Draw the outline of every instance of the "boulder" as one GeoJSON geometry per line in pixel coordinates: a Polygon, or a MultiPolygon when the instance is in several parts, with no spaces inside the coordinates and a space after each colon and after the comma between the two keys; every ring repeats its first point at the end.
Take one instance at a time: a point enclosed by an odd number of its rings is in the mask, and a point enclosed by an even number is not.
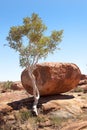
{"type": "MultiPolygon", "coordinates": [[[[79,82],[81,77],[81,73],[80,70],[77,65],[76,65],[72,63],[60,63],[56,62],[58,63],[52,62],[45,62],[47,63],[37,64],[37,66],[33,73],[35,76],[38,89],[39,89],[40,95],[51,95],[63,93],[67,92],[72,89],[76,87],[77,86],[79,82]]],[[[23,86],[26,90],[27,92],[31,94],[33,93],[31,81],[28,74],[27,70],[26,69],[22,72],[21,77],[21,81],[23,86]]]]}
{"type": "Polygon", "coordinates": [[[25,88],[21,85],[23,84],[19,81],[16,81],[11,84],[11,89],[14,90],[23,90],[25,88]]]}
{"type": "Polygon", "coordinates": [[[81,80],[87,80],[87,75],[83,74],[81,74],[81,80]]]}
{"type": "Polygon", "coordinates": [[[77,85],[87,85],[87,75],[83,74],[81,74],[81,78],[79,84],[77,85]]]}

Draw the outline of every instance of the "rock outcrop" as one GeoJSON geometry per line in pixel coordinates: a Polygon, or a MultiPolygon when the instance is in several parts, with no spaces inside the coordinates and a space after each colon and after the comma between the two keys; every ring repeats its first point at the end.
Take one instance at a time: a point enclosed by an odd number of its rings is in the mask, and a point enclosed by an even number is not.
{"type": "MultiPolygon", "coordinates": [[[[64,93],[74,88],[78,85],[79,82],[81,77],[81,73],[77,65],[76,65],[72,63],[61,63],[50,62],[46,63],[38,64],[36,69],[35,69],[33,73],[34,73],[36,80],[37,85],[40,93],[40,95],[52,95],[62,93],[64,93]]],[[[24,88],[26,89],[28,93],[32,94],[33,90],[32,91],[32,86],[31,81],[28,74],[28,73],[26,69],[22,72],[21,77],[21,81],[24,88]]]]}
{"type": "Polygon", "coordinates": [[[15,81],[17,82],[13,82],[11,85],[11,89],[14,90],[23,90],[24,88],[21,83],[20,81],[15,81]]]}
{"type": "Polygon", "coordinates": [[[81,74],[81,80],[87,80],[87,75],[83,74],[81,74]]]}
{"type": "Polygon", "coordinates": [[[77,85],[87,85],[87,75],[83,74],[81,74],[81,78],[79,84],[77,85]]]}
{"type": "Polygon", "coordinates": [[[83,90],[84,93],[87,93],[87,75],[83,74],[81,74],[81,78],[79,84],[78,83],[78,88],[81,88],[79,89],[83,90]]]}

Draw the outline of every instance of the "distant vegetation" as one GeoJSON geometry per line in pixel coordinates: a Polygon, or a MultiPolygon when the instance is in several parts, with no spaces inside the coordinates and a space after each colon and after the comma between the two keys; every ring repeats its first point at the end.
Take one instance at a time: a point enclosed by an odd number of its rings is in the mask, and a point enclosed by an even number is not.
{"type": "Polygon", "coordinates": [[[11,81],[6,81],[4,82],[0,82],[0,90],[3,89],[3,91],[6,90],[10,89],[13,82],[11,81]]]}

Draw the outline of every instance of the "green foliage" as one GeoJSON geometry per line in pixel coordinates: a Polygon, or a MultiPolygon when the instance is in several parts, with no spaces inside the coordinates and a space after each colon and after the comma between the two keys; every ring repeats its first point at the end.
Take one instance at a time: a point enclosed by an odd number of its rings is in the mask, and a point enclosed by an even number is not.
{"type": "Polygon", "coordinates": [[[38,123],[45,123],[46,119],[44,116],[39,116],[35,118],[35,122],[38,123]]]}
{"type": "Polygon", "coordinates": [[[84,92],[84,89],[80,87],[78,87],[74,89],[74,92],[84,92]]]}
{"type": "Polygon", "coordinates": [[[52,124],[56,127],[61,125],[63,123],[61,122],[65,122],[67,119],[55,116],[51,116],[50,119],[52,124]]]}
{"type": "Polygon", "coordinates": [[[32,118],[32,113],[28,110],[21,110],[19,113],[21,121],[23,121],[23,122],[28,120],[31,116],[32,118]]]}
{"type": "Polygon", "coordinates": [[[11,88],[11,86],[13,82],[11,81],[6,81],[5,83],[4,81],[2,88],[6,90],[11,88]]]}
{"type": "Polygon", "coordinates": [[[27,17],[23,19],[23,25],[19,26],[14,26],[10,28],[9,34],[7,38],[7,39],[9,43],[9,47],[13,48],[14,49],[19,52],[20,58],[20,66],[24,67],[31,66],[35,65],[38,61],[38,60],[42,58],[46,58],[49,53],[53,53],[55,49],[57,49],[58,46],[62,39],[63,30],[57,31],[53,31],[50,36],[45,36],[44,33],[47,29],[46,25],[44,24],[43,23],[41,19],[38,15],[38,14],[33,13],[31,17],[27,17]]]}
{"type": "Polygon", "coordinates": [[[15,113],[15,118],[17,121],[22,123],[26,121],[30,118],[32,118],[32,114],[31,111],[27,110],[29,109],[23,108],[21,109],[19,109],[21,110],[15,113]]]}

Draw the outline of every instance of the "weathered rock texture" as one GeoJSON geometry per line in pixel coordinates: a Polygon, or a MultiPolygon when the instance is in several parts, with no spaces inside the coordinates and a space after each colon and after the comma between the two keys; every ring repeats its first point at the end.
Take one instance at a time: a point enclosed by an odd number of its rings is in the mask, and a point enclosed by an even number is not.
{"type": "Polygon", "coordinates": [[[81,91],[82,89],[84,93],[87,93],[87,75],[83,74],[81,74],[81,79],[78,85],[78,89],[79,87],[81,91]]]}
{"type": "Polygon", "coordinates": [[[20,81],[15,81],[17,82],[13,82],[11,85],[11,89],[14,90],[23,90],[24,88],[21,83],[20,81]]]}
{"type": "MultiPolygon", "coordinates": [[[[52,63],[46,63],[38,64],[36,70],[35,68],[34,74],[36,78],[36,82],[39,90],[40,91],[40,95],[52,95],[66,92],[74,88],[78,85],[79,82],[81,77],[81,73],[79,69],[75,64],[71,63],[60,63],[56,62],[58,63],[50,62],[52,63]]],[[[21,77],[21,81],[24,87],[27,91],[28,93],[32,94],[32,88],[31,81],[28,74],[27,70],[26,69],[22,72],[21,77]]]]}
{"type": "Polygon", "coordinates": [[[77,85],[87,85],[87,75],[83,74],[81,74],[81,78],[79,84],[77,85]]]}
{"type": "Polygon", "coordinates": [[[81,80],[87,80],[87,75],[83,74],[81,74],[81,80]]]}

